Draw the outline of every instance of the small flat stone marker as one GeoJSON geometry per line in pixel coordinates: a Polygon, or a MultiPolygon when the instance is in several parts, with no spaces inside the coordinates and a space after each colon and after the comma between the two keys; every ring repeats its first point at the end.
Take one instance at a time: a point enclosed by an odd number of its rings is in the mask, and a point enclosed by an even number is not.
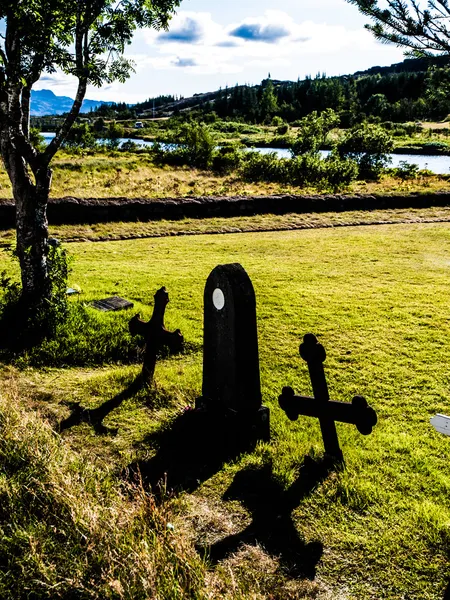
{"type": "Polygon", "coordinates": [[[446,435],[450,435],[450,417],[442,414],[438,414],[430,419],[430,423],[438,432],[446,435]]]}
{"type": "Polygon", "coordinates": [[[370,434],[377,421],[377,416],[375,412],[368,404],[363,396],[355,396],[350,403],[337,402],[330,400],[323,364],[326,357],[326,353],[324,348],[313,334],[305,334],[303,342],[300,346],[300,355],[307,362],[313,391],[315,397],[296,396],[292,387],[284,387],[279,398],[279,404],[290,420],[297,420],[299,415],[313,416],[319,419],[326,454],[339,462],[343,462],[343,456],[339,443],[336,429],[335,420],[356,425],[359,432],[364,435],[370,434]]]}
{"type": "Polygon", "coordinates": [[[96,300],[91,303],[93,307],[99,310],[104,312],[111,311],[115,311],[132,308],[134,305],[133,303],[127,300],[117,296],[113,296],[105,299],[100,300],[96,300]]]}
{"type": "Polygon", "coordinates": [[[202,397],[197,400],[197,407],[203,407],[212,413],[221,414],[228,418],[228,426],[242,438],[270,439],[269,410],[262,406],[260,379],[255,295],[252,283],[246,272],[239,263],[216,266],[208,277],[204,292],[204,333],[202,397]]]}

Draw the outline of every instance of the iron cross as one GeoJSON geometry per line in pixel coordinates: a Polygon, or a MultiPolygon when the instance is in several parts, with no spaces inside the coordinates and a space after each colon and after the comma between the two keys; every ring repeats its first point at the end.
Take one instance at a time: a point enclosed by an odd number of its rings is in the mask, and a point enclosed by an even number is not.
{"type": "Polygon", "coordinates": [[[161,287],[154,295],[154,307],[151,319],[147,322],[142,321],[139,317],[139,315],[135,315],[129,322],[129,330],[132,335],[139,335],[143,336],[146,344],[144,358],[143,370],[142,372],[144,383],[150,384],[153,378],[158,351],[164,346],[167,346],[171,352],[178,352],[182,350],[184,340],[179,328],[172,333],[166,329],[164,325],[164,316],[166,307],[169,301],[169,296],[165,287],[161,287]]]}
{"type": "Polygon", "coordinates": [[[284,387],[279,398],[279,404],[290,420],[297,420],[299,415],[311,416],[319,419],[326,454],[331,456],[338,461],[343,461],[343,455],[339,445],[335,422],[339,421],[356,425],[359,432],[364,435],[370,434],[377,421],[377,414],[368,404],[363,396],[355,396],[350,404],[330,400],[323,364],[326,357],[326,353],[324,348],[313,334],[306,334],[300,348],[300,355],[307,362],[313,391],[314,397],[296,396],[292,387],[284,387]]]}

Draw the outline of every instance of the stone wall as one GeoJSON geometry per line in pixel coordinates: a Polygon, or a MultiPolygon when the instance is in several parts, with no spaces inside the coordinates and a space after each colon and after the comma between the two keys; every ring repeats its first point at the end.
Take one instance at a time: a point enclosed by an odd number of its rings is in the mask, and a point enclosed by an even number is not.
{"type": "MultiPolygon", "coordinates": [[[[113,221],[145,221],[165,219],[172,220],[187,218],[229,217],[262,214],[312,213],[395,208],[423,208],[435,206],[450,206],[450,193],[440,192],[431,194],[387,195],[325,195],[307,196],[281,195],[250,197],[212,197],[156,199],[98,198],[77,199],[70,197],[50,200],[48,207],[49,224],[90,224],[113,221]]],[[[13,202],[2,202],[0,206],[0,229],[14,228],[15,220],[15,210],[13,202]]]]}

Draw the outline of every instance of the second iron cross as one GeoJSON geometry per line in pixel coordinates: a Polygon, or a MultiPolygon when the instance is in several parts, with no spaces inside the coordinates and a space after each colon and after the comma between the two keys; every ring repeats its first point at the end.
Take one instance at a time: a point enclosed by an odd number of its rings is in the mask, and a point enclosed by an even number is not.
{"type": "Polygon", "coordinates": [[[313,391],[314,397],[296,396],[292,387],[284,387],[279,398],[279,404],[290,420],[297,420],[299,415],[311,416],[319,419],[326,454],[327,454],[337,461],[343,461],[343,455],[339,445],[335,421],[339,421],[356,425],[359,432],[364,435],[370,434],[377,421],[377,415],[362,396],[355,396],[350,404],[330,400],[323,364],[326,354],[324,347],[319,343],[313,334],[306,334],[300,348],[300,355],[307,362],[313,391]]]}

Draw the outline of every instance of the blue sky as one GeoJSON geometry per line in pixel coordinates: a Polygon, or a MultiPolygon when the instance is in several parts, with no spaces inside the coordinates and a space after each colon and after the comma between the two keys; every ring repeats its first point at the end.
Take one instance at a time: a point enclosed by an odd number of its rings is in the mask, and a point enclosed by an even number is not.
{"type": "MultiPolygon", "coordinates": [[[[168,32],[139,30],[125,54],[134,60],[136,72],[125,84],[114,83],[100,89],[89,87],[87,98],[113,101],[138,102],[159,94],[190,95],[236,84],[257,84],[270,73],[272,78],[294,80],[319,73],[330,75],[348,74],[376,65],[386,65],[403,60],[403,53],[401,49],[375,41],[370,33],[364,29],[365,19],[355,7],[341,0],[184,0],[172,22],[168,32]]],[[[62,74],[43,76],[36,89],[52,89],[56,94],[74,96],[76,83],[62,74]]]]}

